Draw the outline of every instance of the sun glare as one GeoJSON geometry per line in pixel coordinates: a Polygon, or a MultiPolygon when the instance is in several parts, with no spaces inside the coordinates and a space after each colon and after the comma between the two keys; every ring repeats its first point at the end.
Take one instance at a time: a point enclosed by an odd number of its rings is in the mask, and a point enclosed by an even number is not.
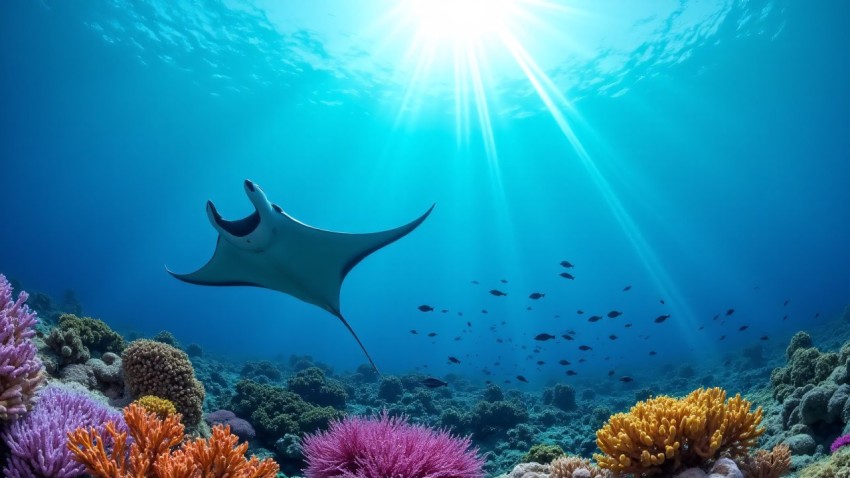
{"type": "Polygon", "coordinates": [[[514,2],[510,0],[412,0],[410,7],[412,15],[419,19],[419,34],[425,37],[426,41],[449,42],[456,46],[481,40],[488,35],[497,34],[505,27],[506,18],[514,2]]]}

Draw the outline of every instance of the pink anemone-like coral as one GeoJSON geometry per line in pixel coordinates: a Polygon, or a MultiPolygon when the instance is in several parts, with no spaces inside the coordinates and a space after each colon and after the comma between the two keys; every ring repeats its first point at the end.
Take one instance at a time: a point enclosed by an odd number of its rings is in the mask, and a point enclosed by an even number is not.
{"type": "Polygon", "coordinates": [[[37,392],[45,380],[43,364],[37,356],[37,349],[31,338],[35,335],[36,314],[25,304],[28,297],[26,292],[21,291],[16,300],[13,300],[11,285],[4,275],[0,274],[0,420],[7,421],[17,419],[32,409],[37,392]]]}
{"type": "Polygon", "coordinates": [[[308,465],[304,472],[307,478],[364,478],[387,477],[422,478],[480,478],[484,476],[482,469],[484,461],[478,454],[477,448],[472,448],[469,438],[456,437],[443,430],[436,430],[420,425],[409,424],[404,418],[391,417],[385,412],[378,418],[349,417],[332,423],[327,431],[309,435],[304,438],[303,451],[308,465]]]}

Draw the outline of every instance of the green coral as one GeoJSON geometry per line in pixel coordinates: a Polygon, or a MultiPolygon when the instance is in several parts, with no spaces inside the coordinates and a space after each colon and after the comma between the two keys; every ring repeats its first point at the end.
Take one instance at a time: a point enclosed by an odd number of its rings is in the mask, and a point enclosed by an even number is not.
{"type": "Polygon", "coordinates": [[[469,415],[467,421],[475,434],[479,436],[485,436],[498,431],[504,431],[528,420],[529,416],[528,413],[522,405],[514,401],[501,400],[493,402],[479,401],[469,415]]]}
{"type": "Polygon", "coordinates": [[[249,380],[240,380],[236,385],[236,393],[231,400],[230,408],[237,416],[244,417],[254,425],[259,439],[272,447],[276,439],[288,434],[296,435],[313,432],[327,427],[330,420],[342,418],[343,413],[331,407],[320,407],[312,405],[295,393],[280,387],[267,384],[262,384],[249,380]]]}
{"type": "Polygon", "coordinates": [[[382,379],[378,388],[378,398],[392,403],[398,401],[404,393],[404,388],[400,379],[395,376],[387,376],[382,379]]]}
{"type": "Polygon", "coordinates": [[[321,406],[330,406],[336,408],[344,408],[348,396],[342,384],[338,381],[326,378],[324,373],[319,367],[310,367],[299,372],[287,382],[289,391],[296,393],[301,396],[304,400],[310,403],[321,406]]]}
{"type": "Polygon", "coordinates": [[[809,348],[813,348],[813,343],[811,338],[809,334],[804,331],[799,331],[792,337],[786,350],[786,357],[790,360],[795,352],[800,349],[809,348]]]}
{"type": "Polygon", "coordinates": [[[533,462],[535,463],[546,464],[550,463],[555,459],[565,455],[565,453],[560,446],[548,444],[534,444],[523,458],[521,462],[524,463],[529,463],[533,462]]]}
{"type": "Polygon", "coordinates": [[[104,321],[88,317],[78,317],[72,314],[64,314],[59,317],[58,326],[53,329],[46,339],[46,343],[62,358],[63,363],[82,363],[88,360],[94,351],[100,354],[108,352],[120,354],[124,348],[125,344],[123,337],[111,329],[104,321]]]}
{"type": "Polygon", "coordinates": [[[802,469],[799,474],[800,478],[850,478],[850,447],[843,447],[828,457],[818,461],[802,469]]]}
{"type": "Polygon", "coordinates": [[[811,345],[811,338],[804,332],[798,332],[792,339],[786,353],[791,353],[787,366],[774,369],[771,374],[771,380],[774,398],[781,402],[791,394],[795,388],[810,384],[817,385],[827,379],[839,362],[839,354],[832,352],[822,353],[818,349],[807,345],[811,345]]]}

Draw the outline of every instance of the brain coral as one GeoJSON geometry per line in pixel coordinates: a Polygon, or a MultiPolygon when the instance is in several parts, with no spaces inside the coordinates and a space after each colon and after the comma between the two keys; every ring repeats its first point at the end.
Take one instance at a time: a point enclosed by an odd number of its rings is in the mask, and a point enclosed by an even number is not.
{"type": "Polygon", "coordinates": [[[133,341],[122,353],[125,379],[133,397],[152,395],[170,400],[183,417],[183,422],[188,426],[197,425],[201,420],[204,395],[203,385],[195,378],[193,367],[186,353],[167,344],[145,339],[133,341]]]}
{"type": "Polygon", "coordinates": [[[674,474],[684,468],[700,466],[724,452],[734,458],[746,454],[749,448],[755,445],[764,428],[759,428],[762,418],[762,409],[750,411],[751,404],[739,395],[727,400],[725,391],[719,388],[698,389],[681,399],[665,396],[656,397],[636,404],[628,413],[614,414],[597,433],[597,445],[604,454],[593,455],[599,466],[618,474],[631,473],[637,476],[647,476],[659,473],[674,474]]]}

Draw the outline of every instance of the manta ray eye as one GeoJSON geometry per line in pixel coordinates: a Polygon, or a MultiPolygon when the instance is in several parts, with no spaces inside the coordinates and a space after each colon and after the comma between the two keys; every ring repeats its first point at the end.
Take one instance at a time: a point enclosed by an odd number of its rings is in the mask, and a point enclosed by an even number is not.
{"type": "Polygon", "coordinates": [[[272,204],[272,207],[276,212],[281,213],[282,213],[282,209],[277,205],[276,204],[272,204]]]}

